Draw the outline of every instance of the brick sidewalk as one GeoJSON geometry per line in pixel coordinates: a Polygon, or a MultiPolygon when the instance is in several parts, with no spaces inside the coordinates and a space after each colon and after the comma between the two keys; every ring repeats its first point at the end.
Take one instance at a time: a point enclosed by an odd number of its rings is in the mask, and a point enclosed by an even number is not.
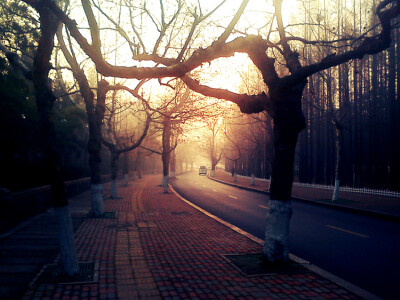
{"type": "MultiPolygon", "coordinates": [[[[341,191],[339,193],[339,200],[334,204],[357,209],[364,210],[383,214],[393,216],[396,218],[400,219],[400,199],[398,198],[378,195],[371,195],[360,193],[341,191]]],[[[315,201],[327,204],[333,204],[331,200],[332,196],[332,190],[328,190],[316,188],[293,185],[292,194],[293,197],[303,199],[315,201]]],[[[269,190],[269,181],[261,180],[256,180],[256,186],[251,186],[250,182],[251,182],[250,178],[237,176],[237,182],[234,182],[231,174],[221,170],[217,170],[215,174],[215,179],[224,181],[228,183],[242,186],[248,188],[252,188],[267,191],[269,190]]]]}
{"type": "Polygon", "coordinates": [[[83,262],[99,262],[99,282],[88,284],[51,284],[33,285],[25,294],[24,299],[215,299],[358,299],[357,296],[314,273],[301,271],[289,274],[269,275],[248,277],[231,265],[222,255],[258,253],[262,250],[259,244],[207,216],[181,200],[173,193],[163,194],[161,187],[157,186],[160,180],[158,176],[148,176],[139,181],[131,182],[129,186],[120,188],[121,199],[108,199],[104,201],[105,211],[116,211],[116,219],[99,219],[87,218],[75,234],[79,260],[83,262]]]}

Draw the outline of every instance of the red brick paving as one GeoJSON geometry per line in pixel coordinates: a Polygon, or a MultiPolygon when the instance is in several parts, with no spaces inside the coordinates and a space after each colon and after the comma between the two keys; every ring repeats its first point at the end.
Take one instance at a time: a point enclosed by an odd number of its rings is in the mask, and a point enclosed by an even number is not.
{"type": "Polygon", "coordinates": [[[172,193],[168,194],[162,193],[163,188],[158,186],[159,178],[155,176],[150,176],[138,181],[131,182],[129,187],[120,187],[121,200],[108,199],[104,201],[105,211],[115,210],[117,219],[86,219],[76,233],[76,241],[79,260],[83,262],[99,261],[99,282],[90,284],[44,285],[33,285],[26,293],[23,299],[212,299],[358,299],[355,295],[327,280],[313,273],[304,273],[285,275],[247,277],[229,264],[221,255],[226,254],[237,254],[256,253],[262,250],[260,245],[205,215],[184,202],[172,193]]]}

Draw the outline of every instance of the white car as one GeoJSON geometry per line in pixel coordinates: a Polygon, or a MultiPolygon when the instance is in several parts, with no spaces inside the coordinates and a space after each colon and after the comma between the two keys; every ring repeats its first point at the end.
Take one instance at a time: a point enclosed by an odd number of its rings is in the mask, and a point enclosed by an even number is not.
{"type": "Polygon", "coordinates": [[[206,175],[207,173],[207,168],[204,166],[200,166],[199,171],[199,175],[203,175],[201,174],[206,175]]]}

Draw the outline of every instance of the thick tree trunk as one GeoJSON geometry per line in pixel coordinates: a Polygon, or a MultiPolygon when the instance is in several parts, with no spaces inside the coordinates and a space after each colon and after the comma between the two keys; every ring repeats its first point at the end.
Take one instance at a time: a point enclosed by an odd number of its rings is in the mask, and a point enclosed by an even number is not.
{"type": "Polygon", "coordinates": [[[61,31],[58,31],[57,36],[62,50],[66,58],[79,85],[81,95],[85,101],[89,132],[88,148],[89,158],[89,163],[91,174],[91,199],[92,211],[94,216],[99,216],[103,214],[102,193],[101,170],[101,151],[102,147],[101,130],[105,109],[105,93],[104,88],[109,84],[104,80],[99,83],[97,104],[95,106],[95,97],[93,92],[83,71],[79,66],[74,55],[68,52],[63,40],[61,31]]]}
{"type": "Polygon", "coordinates": [[[94,98],[92,92],[90,92],[91,98],[84,97],[88,116],[89,138],[88,144],[89,162],[91,173],[91,203],[93,215],[97,217],[104,214],[102,194],[101,165],[101,160],[102,138],[101,130],[105,109],[105,89],[109,83],[103,80],[99,82],[98,87],[97,104],[95,108],[93,102],[94,98]]]}
{"type": "Polygon", "coordinates": [[[170,178],[176,178],[176,156],[175,151],[174,149],[171,153],[170,166],[170,178]]]}
{"type": "Polygon", "coordinates": [[[263,251],[268,262],[275,263],[287,262],[288,258],[288,245],[289,227],[292,211],[290,202],[293,182],[293,169],[295,154],[295,150],[299,132],[305,128],[305,120],[301,108],[301,99],[305,83],[297,86],[290,90],[287,88],[281,91],[275,91],[271,94],[275,101],[274,116],[274,150],[272,166],[272,174],[270,186],[270,208],[267,217],[267,221],[266,236],[263,251]]]}
{"type": "Polygon", "coordinates": [[[168,193],[169,174],[169,153],[167,154],[163,154],[162,157],[163,170],[162,185],[164,189],[164,193],[168,193]]]}
{"type": "Polygon", "coordinates": [[[78,262],[75,247],[74,235],[71,217],[69,211],[68,206],[63,206],[59,207],[55,207],[55,212],[58,226],[59,230],[59,239],[60,255],[62,259],[64,272],[70,276],[72,276],[78,273],[78,262]]]}
{"type": "Polygon", "coordinates": [[[92,209],[94,215],[99,216],[103,214],[102,196],[98,193],[99,185],[102,185],[101,176],[101,146],[102,148],[101,139],[101,132],[96,120],[89,120],[89,139],[88,144],[89,160],[89,164],[91,172],[91,183],[92,187],[91,191],[92,209]]]}
{"type": "Polygon", "coordinates": [[[65,188],[60,169],[60,159],[57,152],[56,135],[52,115],[53,106],[56,99],[50,88],[48,75],[51,66],[50,61],[51,56],[54,46],[54,38],[57,28],[58,21],[48,9],[44,7],[35,7],[40,15],[41,37],[38,44],[38,48],[34,57],[33,68],[33,81],[38,112],[39,122],[39,126],[41,134],[41,142],[45,157],[46,165],[48,171],[53,200],[59,229],[59,240],[61,259],[61,265],[63,270],[67,275],[72,276],[78,273],[78,266],[71,218],[68,209],[68,203],[65,188]]]}
{"type": "Polygon", "coordinates": [[[282,263],[287,261],[289,252],[288,246],[289,232],[289,226],[292,213],[291,202],[290,200],[286,201],[276,200],[270,200],[268,215],[267,214],[266,236],[263,248],[263,252],[269,262],[274,263],[282,263]]]}

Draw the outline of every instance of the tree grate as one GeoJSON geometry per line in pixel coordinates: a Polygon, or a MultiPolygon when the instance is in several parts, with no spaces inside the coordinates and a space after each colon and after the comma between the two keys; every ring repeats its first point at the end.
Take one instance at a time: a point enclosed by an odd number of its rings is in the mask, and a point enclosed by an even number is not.
{"type": "Polygon", "coordinates": [[[103,215],[99,216],[94,216],[93,213],[89,213],[88,216],[89,218],[104,219],[116,219],[116,215],[115,212],[104,212],[103,215]]]}
{"type": "Polygon", "coordinates": [[[288,262],[281,264],[272,264],[267,262],[264,257],[263,253],[258,253],[254,254],[247,254],[243,255],[227,254],[222,256],[236,268],[247,276],[261,276],[265,275],[286,274],[304,274],[310,272],[300,264],[290,260],[288,262]]]}
{"type": "Polygon", "coordinates": [[[49,264],[44,266],[42,270],[34,280],[31,285],[54,284],[69,284],[90,283],[94,283],[98,281],[98,268],[96,268],[95,263],[78,263],[79,269],[78,273],[74,276],[69,276],[62,272],[62,270],[59,265],[55,264],[49,264]]]}

